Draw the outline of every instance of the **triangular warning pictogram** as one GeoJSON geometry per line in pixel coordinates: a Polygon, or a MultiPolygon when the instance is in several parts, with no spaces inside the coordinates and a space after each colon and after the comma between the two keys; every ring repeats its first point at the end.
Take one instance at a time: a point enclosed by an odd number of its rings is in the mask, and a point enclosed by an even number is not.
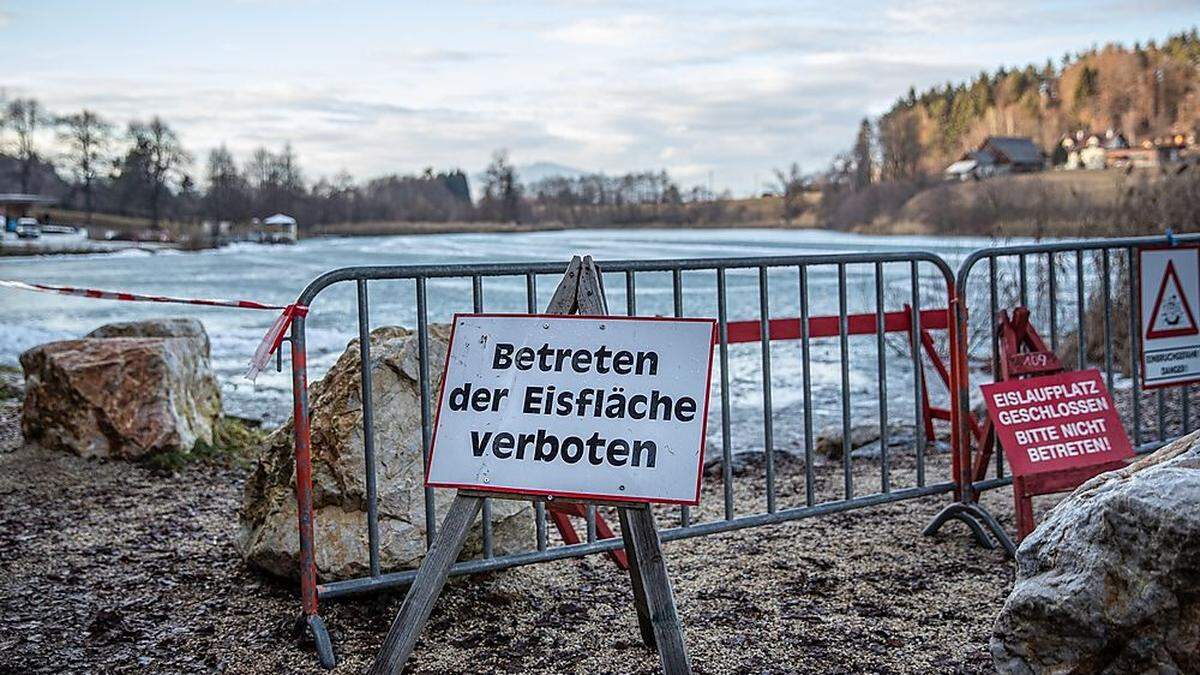
{"type": "Polygon", "coordinates": [[[1151,340],[1196,335],[1200,331],[1172,261],[1168,261],[1151,315],[1145,339],[1151,340]]]}

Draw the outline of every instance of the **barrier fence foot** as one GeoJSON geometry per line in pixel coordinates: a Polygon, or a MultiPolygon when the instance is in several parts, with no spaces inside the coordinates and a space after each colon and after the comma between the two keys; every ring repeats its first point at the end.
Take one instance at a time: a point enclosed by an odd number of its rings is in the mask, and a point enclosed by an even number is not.
{"type": "Polygon", "coordinates": [[[1005,531],[1001,525],[989,511],[981,505],[975,503],[970,505],[973,515],[986,525],[999,545],[1003,548],[1008,558],[1015,560],[1016,549],[1016,545],[1005,531]]]}
{"type": "Polygon", "coordinates": [[[337,662],[328,630],[320,616],[315,614],[310,614],[303,617],[314,641],[319,661],[322,667],[328,670],[334,668],[337,662]]]}
{"type": "Polygon", "coordinates": [[[1015,546],[998,522],[986,509],[974,503],[955,502],[944,507],[922,531],[925,536],[934,536],[945,523],[951,520],[957,520],[966,524],[979,545],[988,550],[995,549],[998,543],[1004,550],[1008,557],[1014,557],[1015,546]],[[985,525],[995,539],[988,536],[984,529],[985,525]]]}

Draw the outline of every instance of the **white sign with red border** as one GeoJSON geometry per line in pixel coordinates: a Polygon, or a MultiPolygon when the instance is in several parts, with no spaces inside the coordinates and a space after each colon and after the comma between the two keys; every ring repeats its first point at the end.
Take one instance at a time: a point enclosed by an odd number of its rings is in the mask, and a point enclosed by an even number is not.
{"type": "Polygon", "coordinates": [[[716,324],[712,319],[543,315],[457,314],[454,319],[445,373],[440,394],[426,486],[445,487],[589,499],[698,505],[716,324]]]}
{"type": "Polygon", "coordinates": [[[1139,249],[1142,365],[1143,371],[1142,384],[1147,389],[1200,381],[1200,263],[1200,246],[1177,246],[1139,249]]]}

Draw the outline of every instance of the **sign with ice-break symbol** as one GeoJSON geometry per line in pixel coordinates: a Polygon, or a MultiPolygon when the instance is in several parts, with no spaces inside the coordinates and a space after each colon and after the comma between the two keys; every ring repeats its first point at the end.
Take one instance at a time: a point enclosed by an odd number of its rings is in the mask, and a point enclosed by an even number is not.
{"type": "Polygon", "coordinates": [[[1200,323],[1196,320],[1200,309],[1200,246],[1172,246],[1139,250],[1142,366],[1142,383],[1146,389],[1200,381],[1200,323]]]}

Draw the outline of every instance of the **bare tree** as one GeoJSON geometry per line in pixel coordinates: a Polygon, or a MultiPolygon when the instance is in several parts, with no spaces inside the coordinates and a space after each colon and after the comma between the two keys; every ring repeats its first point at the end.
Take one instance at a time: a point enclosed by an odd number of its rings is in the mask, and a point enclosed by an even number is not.
{"type": "Polygon", "coordinates": [[[9,103],[6,115],[7,124],[13,129],[16,135],[15,155],[19,163],[21,191],[28,193],[32,188],[33,169],[39,158],[36,147],[36,134],[39,128],[46,119],[40,105],[36,99],[15,99],[9,103]]]}
{"type": "Polygon", "coordinates": [[[183,147],[176,133],[160,118],[154,116],[149,123],[132,122],[129,127],[129,134],[133,147],[130,152],[140,155],[139,159],[149,185],[148,196],[152,226],[157,228],[160,222],[163,199],[172,184],[184,178],[183,168],[192,161],[192,157],[183,147]]]}
{"type": "Polygon", "coordinates": [[[502,221],[517,222],[520,218],[520,187],[517,181],[516,173],[509,160],[507,151],[502,149],[495,152],[491,163],[486,171],[485,177],[484,194],[481,205],[490,216],[502,221]]]}
{"type": "Polygon", "coordinates": [[[239,172],[232,156],[225,145],[210,150],[207,163],[207,192],[204,199],[205,212],[218,220],[236,220],[246,215],[248,208],[248,187],[244,178],[239,172]]]}
{"type": "Polygon", "coordinates": [[[792,163],[787,174],[778,168],[774,172],[783,201],[783,218],[788,222],[802,214],[806,209],[805,192],[807,187],[807,183],[801,172],[800,166],[796,163],[792,163]]]}
{"type": "Polygon", "coordinates": [[[58,138],[67,148],[63,155],[63,160],[74,177],[77,185],[83,195],[84,200],[85,222],[91,225],[94,208],[94,184],[110,162],[110,151],[113,126],[94,112],[86,109],[78,113],[62,117],[58,120],[59,128],[58,138]]]}

